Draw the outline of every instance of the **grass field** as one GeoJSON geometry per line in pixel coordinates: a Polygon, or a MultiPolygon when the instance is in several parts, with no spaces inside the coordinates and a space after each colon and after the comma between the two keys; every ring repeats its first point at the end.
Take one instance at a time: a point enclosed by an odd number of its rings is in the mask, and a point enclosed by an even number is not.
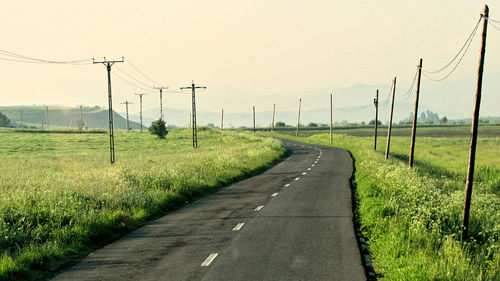
{"type": "MultiPolygon", "coordinates": [[[[376,271],[385,280],[500,280],[500,135],[486,137],[480,135],[477,148],[476,170],[472,201],[469,239],[461,242],[461,222],[468,157],[469,137],[449,137],[446,130],[439,132],[444,137],[417,137],[415,156],[415,169],[409,170],[407,162],[410,141],[408,137],[392,137],[391,142],[391,155],[389,161],[384,161],[385,137],[379,137],[378,152],[373,152],[373,138],[342,135],[335,135],[333,145],[347,149],[352,152],[355,159],[356,170],[355,177],[357,185],[356,193],[358,207],[355,211],[362,232],[366,238],[376,271]]],[[[302,142],[330,145],[328,133],[298,139],[302,142]]],[[[295,137],[279,135],[286,138],[295,139],[295,137]]]]}
{"type": "Polygon", "coordinates": [[[284,149],[278,141],[271,139],[262,139],[249,134],[216,130],[199,130],[199,148],[192,149],[191,130],[172,130],[164,141],[146,133],[117,131],[115,141],[116,161],[112,166],[109,162],[109,139],[107,134],[20,133],[9,129],[0,130],[0,224],[0,279],[30,279],[44,277],[47,271],[55,270],[70,259],[81,255],[98,246],[102,245],[139,226],[146,221],[163,214],[235,180],[257,172],[270,165],[284,154],[284,149]]]}

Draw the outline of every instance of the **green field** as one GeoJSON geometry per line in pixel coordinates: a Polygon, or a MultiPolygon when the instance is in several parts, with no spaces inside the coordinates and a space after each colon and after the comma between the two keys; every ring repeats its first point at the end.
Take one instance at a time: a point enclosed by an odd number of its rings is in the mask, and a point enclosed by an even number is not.
{"type": "MultiPolygon", "coordinates": [[[[334,135],[333,146],[345,148],[352,152],[355,159],[356,171],[355,175],[357,207],[355,211],[362,232],[366,238],[376,271],[384,280],[500,280],[500,139],[498,134],[485,137],[480,135],[477,148],[476,169],[471,209],[469,240],[461,242],[461,222],[468,157],[469,137],[448,137],[448,131],[442,129],[439,133],[442,137],[418,137],[415,152],[415,169],[408,170],[409,137],[392,137],[391,142],[391,155],[389,161],[384,161],[385,137],[379,137],[377,153],[373,151],[373,137],[359,137],[343,135],[334,135]]],[[[328,133],[299,138],[301,142],[330,145],[328,133]]],[[[286,138],[295,139],[295,137],[279,135],[286,138]]]]}
{"type": "Polygon", "coordinates": [[[112,166],[109,162],[109,138],[107,134],[19,133],[12,129],[0,129],[0,222],[0,279],[25,279],[40,278],[62,266],[70,260],[106,243],[141,225],[146,221],[161,215],[237,179],[253,174],[272,164],[284,154],[283,146],[276,140],[259,138],[247,133],[230,132],[200,128],[199,133],[199,148],[192,149],[191,130],[172,130],[164,141],[145,133],[117,131],[115,141],[116,161],[112,166]]]}

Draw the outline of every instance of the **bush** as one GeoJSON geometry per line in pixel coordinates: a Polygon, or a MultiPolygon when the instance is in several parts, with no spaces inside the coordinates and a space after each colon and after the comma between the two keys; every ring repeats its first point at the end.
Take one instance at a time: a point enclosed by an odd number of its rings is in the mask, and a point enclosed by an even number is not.
{"type": "Polygon", "coordinates": [[[164,139],[167,134],[168,134],[168,129],[167,131],[165,120],[164,122],[161,118],[157,120],[152,122],[151,126],[148,129],[150,133],[158,136],[159,138],[164,139]]]}

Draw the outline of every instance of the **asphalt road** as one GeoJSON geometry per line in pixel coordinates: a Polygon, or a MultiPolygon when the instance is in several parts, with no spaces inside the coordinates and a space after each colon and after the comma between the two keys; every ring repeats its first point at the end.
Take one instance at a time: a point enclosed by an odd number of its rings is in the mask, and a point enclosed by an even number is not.
{"type": "Polygon", "coordinates": [[[234,184],[155,221],[96,251],[85,258],[78,264],[57,275],[53,280],[280,280],[367,280],[354,231],[350,183],[353,167],[352,159],[347,151],[336,148],[304,144],[284,140],[284,146],[292,152],[289,157],[264,173],[234,184]]]}

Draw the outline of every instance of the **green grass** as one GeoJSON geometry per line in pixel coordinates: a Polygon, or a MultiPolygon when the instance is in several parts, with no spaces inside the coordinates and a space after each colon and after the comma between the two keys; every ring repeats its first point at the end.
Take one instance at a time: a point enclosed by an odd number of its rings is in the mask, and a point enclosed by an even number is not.
{"type": "Polygon", "coordinates": [[[113,240],[146,222],[233,181],[258,172],[270,165],[284,154],[283,146],[276,140],[259,138],[249,134],[203,129],[199,130],[199,148],[192,149],[191,130],[172,130],[164,141],[146,133],[117,131],[115,141],[116,161],[112,166],[109,162],[109,137],[105,134],[69,134],[21,133],[6,129],[0,130],[0,221],[0,280],[45,278],[48,272],[56,270],[73,258],[78,258],[90,250],[113,240]]]}
{"type": "MultiPolygon", "coordinates": [[[[380,137],[378,145],[379,151],[373,152],[373,138],[335,135],[333,145],[350,150],[355,158],[356,172],[355,171],[357,207],[355,212],[361,231],[366,238],[376,271],[385,280],[500,280],[500,141],[498,137],[479,138],[477,150],[476,171],[472,198],[469,239],[461,242],[461,222],[468,155],[469,138],[417,138],[415,154],[415,169],[409,170],[407,162],[409,147],[409,137],[392,137],[391,142],[391,156],[389,161],[384,161],[385,137],[380,137]]],[[[318,144],[330,145],[328,133],[298,139],[301,141],[318,144]]],[[[286,138],[295,139],[294,137],[279,135],[286,138]]]]}

